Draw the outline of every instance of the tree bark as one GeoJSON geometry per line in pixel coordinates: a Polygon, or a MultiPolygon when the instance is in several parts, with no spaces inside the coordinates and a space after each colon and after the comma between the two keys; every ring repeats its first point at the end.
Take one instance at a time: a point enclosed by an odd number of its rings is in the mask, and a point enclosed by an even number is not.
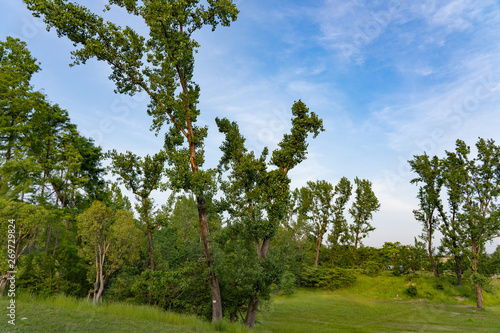
{"type": "Polygon", "coordinates": [[[218,277],[214,271],[213,267],[213,256],[211,248],[211,244],[209,232],[209,228],[206,207],[206,203],[204,198],[200,196],[197,196],[197,206],[199,218],[201,235],[202,240],[209,273],[209,281],[212,297],[212,321],[221,320],[223,315],[222,310],[222,302],[220,289],[218,277]]]}
{"type": "Polygon", "coordinates": [[[258,308],[258,304],[259,302],[257,297],[253,295],[250,299],[246,316],[244,326],[250,329],[253,329],[255,322],[258,308]]]}
{"type": "MultiPolygon", "coordinates": [[[[101,299],[104,287],[104,285],[102,273],[100,275],[99,289],[95,297],[94,304],[95,305],[101,299]]],[[[102,304],[102,301],[101,302],[102,304]]]]}
{"type": "Polygon", "coordinates": [[[482,287],[481,283],[475,282],[475,291],[476,299],[477,309],[481,309],[482,307],[483,300],[482,287]]]}

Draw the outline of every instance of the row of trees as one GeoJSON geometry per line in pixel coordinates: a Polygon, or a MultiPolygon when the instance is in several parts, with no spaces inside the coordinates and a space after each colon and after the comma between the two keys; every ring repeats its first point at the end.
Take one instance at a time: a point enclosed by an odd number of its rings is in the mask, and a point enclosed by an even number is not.
{"type": "Polygon", "coordinates": [[[93,295],[94,304],[107,292],[110,298],[162,305],[166,308],[200,314],[217,321],[225,315],[235,321],[239,315],[247,327],[253,327],[259,305],[269,299],[271,291],[293,276],[299,280],[303,264],[326,262],[330,265],[355,267],[361,261],[385,262],[365,253],[360,241],[373,229],[369,221],[380,206],[368,180],[355,179],[356,193],[349,211],[353,222],[349,225],[343,215],[354,188],[345,177],[335,187],[325,182],[309,182],[307,187],[291,192],[289,172],[306,158],[309,136],[315,137],[323,130],[322,121],[299,100],[292,105],[291,129],[272,153],[266,148],[259,154],[247,150],[237,124],[227,119],[216,119],[218,130],[226,137],[221,147],[222,157],[217,168],[204,168],[204,141],[209,129],[197,123],[200,88],[193,80],[194,54],[199,45],[191,36],[205,26],[229,26],[239,13],[231,0],[208,1],[203,4],[198,1],[109,1],[108,11],[115,6],[142,20],[149,33],[146,37],[129,27],[122,28],[81,5],[64,0],[24,0],[30,10],[58,33],[80,47],[72,52],[76,64],[83,64],[93,57],[110,65],[117,92],[131,94],[145,92],[151,98],[147,111],[153,118],[153,131],[165,134],[164,148],[155,155],[142,157],[131,152],[121,153],[113,150],[105,154],[89,140],[81,136],[64,111],[30,86],[31,76],[40,69],[21,41],[12,39],[2,43],[1,98],[2,202],[4,221],[14,218],[18,227],[16,257],[19,261],[21,285],[36,292],[93,295]],[[125,188],[135,195],[138,220],[133,218],[131,205],[118,186],[104,182],[101,160],[110,158],[109,170],[125,188]],[[174,193],[164,205],[156,207],[151,197],[152,191],[170,189],[174,193]],[[322,246],[324,236],[329,229],[331,246],[322,246]],[[325,250],[331,254],[325,261],[321,254],[325,250]],[[220,189],[222,200],[215,197],[220,189]]]}
{"type": "Polygon", "coordinates": [[[356,189],[354,201],[348,211],[352,219],[352,225],[347,223],[344,212],[351,197],[353,186],[347,178],[343,177],[335,187],[327,181],[308,181],[307,186],[295,190],[292,195],[293,202],[290,208],[286,227],[294,232],[296,239],[300,243],[304,235],[311,234],[315,237],[316,254],[314,263],[315,267],[319,265],[320,250],[324,241],[323,236],[328,233],[328,241],[333,250],[331,260],[332,265],[336,264],[337,250],[340,246],[349,246],[353,248],[352,265],[354,269],[356,262],[356,253],[362,239],[375,229],[370,222],[374,213],[380,209],[380,204],[373,191],[371,181],[364,179],[355,178],[356,189]]]}
{"type": "MultiPolygon", "coordinates": [[[[192,305],[199,309],[194,311],[203,315],[207,303],[212,305],[212,318],[221,311],[223,298],[228,316],[234,320],[242,310],[247,312],[243,319],[248,328],[253,326],[259,305],[268,299],[273,286],[279,285],[283,274],[291,270],[290,258],[284,254],[297,233],[288,237],[291,219],[300,220],[303,226],[311,218],[315,226],[321,192],[304,188],[291,193],[288,172],[306,158],[308,135],[317,136],[323,129],[321,120],[299,100],[292,107],[292,128],[270,155],[267,148],[257,157],[247,150],[237,124],[226,119],[216,119],[218,130],[226,136],[221,148],[223,155],[217,168],[201,172],[203,152],[201,142],[181,148],[183,127],[173,127],[165,140],[165,149],[152,156],[139,157],[131,152],[120,153],[115,150],[104,153],[89,140],[81,136],[65,110],[48,102],[46,96],[34,90],[30,83],[32,75],[41,69],[22,42],[11,37],[1,43],[2,109],[0,129],[2,160],[0,165],[2,206],[1,213],[4,221],[15,219],[17,224],[15,264],[21,272],[20,285],[35,292],[46,293],[62,292],[78,295],[93,296],[93,303],[100,301],[110,281],[115,280],[109,293],[119,300],[126,294],[139,301],[183,310],[192,305]],[[203,290],[196,275],[208,278],[211,296],[202,307],[194,298],[185,299],[187,290],[203,290]],[[167,203],[157,209],[151,196],[152,191],[170,189],[174,191],[167,203]],[[135,195],[138,220],[134,219],[130,202],[121,192],[118,183],[135,195]],[[108,172],[116,177],[117,184],[105,183],[101,162],[106,158],[110,160],[108,172]],[[193,219],[197,216],[201,238],[193,230],[193,219]],[[223,195],[221,200],[213,197],[219,187],[223,195]],[[209,238],[208,220],[216,237],[209,238]],[[139,262],[143,262],[138,272],[131,269],[139,262]],[[181,191],[192,194],[186,197],[177,195],[181,191]],[[145,267],[143,254],[147,253],[148,263],[145,267]],[[200,274],[201,264],[209,268],[200,274]],[[201,239],[203,247],[194,246],[201,239]],[[174,240],[167,232],[175,232],[174,240]],[[182,259],[194,264],[184,265],[182,259]],[[302,199],[296,195],[306,193],[302,199]]],[[[352,231],[356,251],[361,239],[371,227],[368,222],[379,205],[373,194],[369,181],[356,179],[356,201],[349,211],[356,222],[348,230],[345,218],[342,223],[343,244],[349,244],[347,234],[352,231]],[[365,209],[364,200],[374,199],[365,209]]],[[[338,194],[335,207],[327,209],[320,214],[329,214],[336,208],[337,219],[341,218],[352,191],[349,180],[343,178],[339,186],[347,187],[324,194],[331,199],[338,194]]],[[[192,110],[178,116],[186,124],[192,110]]],[[[317,232],[305,230],[310,237],[318,237],[317,232]]],[[[323,224],[332,222],[331,217],[324,217],[323,224]]],[[[297,249],[301,249],[305,242],[299,239],[297,249]]],[[[2,288],[8,276],[8,272],[2,281],[2,288]]],[[[318,265],[319,248],[315,259],[318,265]]]]}
{"type": "Polygon", "coordinates": [[[455,151],[447,152],[443,159],[436,156],[431,157],[426,154],[416,156],[409,162],[412,169],[417,175],[411,182],[420,185],[418,194],[419,208],[414,213],[416,220],[421,222],[423,227],[423,238],[427,245],[427,250],[436,278],[440,277],[433,256],[433,239],[436,232],[440,231],[442,235],[441,249],[453,257],[458,283],[462,285],[462,258],[466,257],[471,267],[478,309],[482,307],[483,299],[482,292],[486,277],[480,272],[481,262],[485,249],[485,244],[495,238],[500,236],[500,210],[498,204],[498,200],[500,196],[500,147],[492,140],[487,140],[480,138],[476,144],[477,155],[471,157],[471,148],[461,140],[457,140],[455,151]],[[446,198],[448,209],[442,202],[446,198]]]}

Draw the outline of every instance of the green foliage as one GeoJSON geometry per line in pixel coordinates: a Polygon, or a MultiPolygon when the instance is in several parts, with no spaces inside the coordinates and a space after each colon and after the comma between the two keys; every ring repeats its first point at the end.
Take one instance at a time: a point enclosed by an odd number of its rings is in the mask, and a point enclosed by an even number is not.
{"type": "Polygon", "coordinates": [[[237,124],[226,119],[215,119],[220,132],[225,134],[225,140],[220,147],[223,153],[219,166],[219,173],[229,172],[226,180],[219,179],[224,196],[217,204],[219,211],[227,211],[229,215],[226,226],[217,241],[221,250],[218,255],[221,273],[221,283],[226,284],[223,288],[230,317],[234,318],[236,313],[246,302],[248,309],[244,324],[248,327],[253,327],[259,300],[266,300],[270,297],[271,285],[279,282],[284,265],[278,261],[281,257],[278,251],[271,251],[271,241],[277,233],[280,225],[289,212],[290,194],[288,171],[306,158],[307,138],[310,133],[316,135],[323,129],[321,120],[299,100],[292,107],[292,128],[290,134],[285,134],[277,149],[272,153],[271,164],[279,168],[268,170],[267,159],[268,151],[266,147],[259,157],[245,148],[245,140],[240,132],[237,124]]]}
{"type": "Polygon", "coordinates": [[[309,287],[317,287],[322,289],[333,290],[341,288],[347,288],[352,286],[356,280],[356,274],[353,270],[333,267],[320,266],[316,267],[309,266],[311,267],[304,267],[301,279],[302,286],[309,287]]]}
{"type": "Polygon", "coordinates": [[[372,189],[372,184],[369,180],[356,178],[355,179],[356,188],[355,193],[355,200],[349,210],[349,212],[354,222],[350,226],[351,238],[354,243],[353,264],[353,269],[356,262],[356,252],[358,247],[361,243],[362,239],[366,238],[369,232],[370,232],[376,229],[370,224],[370,221],[373,217],[373,213],[380,209],[380,204],[372,189]]]}
{"type": "Polygon", "coordinates": [[[40,70],[38,65],[27,49],[24,42],[8,37],[6,42],[0,42],[0,111],[0,173],[1,177],[0,188],[0,195],[6,198],[22,201],[26,199],[31,202],[48,206],[59,206],[63,208],[73,208],[78,206],[83,196],[95,197],[104,184],[101,177],[104,171],[100,165],[102,156],[101,147],[95,147],[92,140],[82,137],[78,132],[75,125],[71,123],[67,111],[48,102],[46,95],[32,90],[30,83],[33,74],[40,70]]]}
{"type": "Polygon", "coordinates": [[[106,282],[112,274],[126,264],[136,262],[139,256],[138,251],[138,247],[140,243],[140,233],[135,224],[131,212],[118,210],[114,213],[111,208],[107,207],[101,202],[95,201],[92,206],[77,217],[78,225],[78,234],[81,240],[81,254],[90,264],[88,275],[89,282],[94,282],[94,304],[100,299],[106,282]]]}
{"type": "Polygon", "coordinates": [[[279,289],[279,294],[284,295],[290,295],[294,293],[296,288],[296,275],[289,271],[285,271],[282,275],[281,279],[281,283],[279,289]]]}
{"type": "Polygon", "coordinates": [[[136,302],[144,304],[153,304],[161,307],[169,311],[195,314],[206,318],[210,318],[211,312],[210,300],[211,300],[210,290],[205,282],[208,277],[205,267],[205,263],[202,261],[198,262],[187,262],[184,267],[173,270],[156,271],[146,270],[136,277],[131,286],[131,292],[136,302]]]}
{"type": "Polygon", "coordinates": [[[369,261],[364,261],[362,265],[363,265],[363,273],[370,276],[376,276],[382,271],[383,267],[383,265],[379,262],[372,260],[367,260],[369,261]]]}
{"type": "MultiPolygon", "coordinates": [[[[421,182],[425,185],[419,189],[420,209],[414,213],[416,218],[424,223],[424,238],[427,242],[429,255],[434,267],[435,276],[438,276],[437,265],[433,262],[431,244],[434,232],[442,220],[441,230],[443,234],[442,247],[443,251],[448,251],[456,260],[455,270],[459,279],[461,274],[460,258],[467,256],[473,277],[485,270],[482,257],[482,252],[487,241],[491,240],[500,234],[500,221],[495,203],[500,195],[500,147],[492,140],[487,140],[480,138],[476,144],[477,152],[477,157],[470,157],[471,149],[461,140],[456,140],[455,152],[446,152],[446,158],[438,159],[435,155],[431,160],[427,155],[415,156],[414,160],[410,162],[411,167],[419,176],[411,181],[415,183],[421,182]],[[445,212],[440,199],[440,190],[443,185],[447,188],[449,212],[445,212]]],[[[483,279],[475,278],[473,281],[480,291],[483,279]]],[[[477,299],[478,308],[482,307],[482,296],[478,292],[477,299]]]]}
{"type": "Polygon", "coordinates": [[[432,264],[435,276],[439,277],[436,264],[433,257],[432,248],[432,242],[435,231],[439,229],[440,220],[439,217],[443,215],[443,207],[440,197],[441,189],[444,183],[441,168],[442,163],[436,155],[430,159],[426,154],[418,156],[414,156],[414,160],[409,161],[412,170],[419,176],[411,180],[412,184],[424,183],[419,189],[418,197],[420,209],[413,211],[416,220],[422,223],[423,235],[420,237],[426,242],[428,250],[428,254],[432,264]]]}

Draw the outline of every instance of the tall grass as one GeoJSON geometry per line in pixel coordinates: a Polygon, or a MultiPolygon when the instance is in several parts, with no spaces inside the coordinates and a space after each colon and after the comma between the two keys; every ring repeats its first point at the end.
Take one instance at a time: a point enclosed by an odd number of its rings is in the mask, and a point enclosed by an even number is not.
{"type": "MultiPolygon", "coordinates": [[[[248,332],[242,325],[233,323],[223,320],[213,324],[195,316],[167,312],[156,306],[141,305],[119,302],[104,302],[95,306],[83,299],[60,295],[49,297],[39,297],[29,294],[18,293],[16,300],[18,305],[17,324],[14,330],[24,332],[44,332],[67,331],[82,331],[92,332],[96,331],[115,332],[210,332],[218,331],[239,333],[248,332]],[[21,321],[20,316],[28,317],[26,321],[21,321]],[[87,321],[90,326],[85,326],[87,321]],[[69,327],[81,327],[75,329],[69,327]]],[[[7,304],[8,299],[0,299],[0,305],[7,304]]],[[[3,328],[6,323],[0,322],[0,331],[4,332],[3,328]]]]}

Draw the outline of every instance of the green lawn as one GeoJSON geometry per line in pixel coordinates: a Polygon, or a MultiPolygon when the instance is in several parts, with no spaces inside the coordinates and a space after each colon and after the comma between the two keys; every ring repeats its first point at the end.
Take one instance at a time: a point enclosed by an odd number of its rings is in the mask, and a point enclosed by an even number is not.
{"type": "Polygon", "coordinates": [[[270,311],[260,316],[260,322],[259,326],[275,332],[420,332],[500,332],[500,307],[488,307],[479,311],[472,305],[441,304],[419,299],[410,301],[396,300],[378,300],[332,292],[301,290],[292,296],[285,296],[275,297],[270,311]]]}
{"type": "MultiPolygon", "coordinates": [[[[500,296],[485,293],[485,307],[481,310],[477,310],[469,287],[457,287],[445,282],[438,290],[435,286],[435,280],[430,277],[413,277],[410,282],[407,277],[394,277],[387,275],[372,278],[360,275],[352,288],[331,292],[319,290],[301,289],[291,296],[276,296],[258,316],[255,332],[500,332],[500,296]],[[409,283],[414,283],[418,290],[418,294],[412,298],[404,293],[409,283]]],[[[153,307],[132,305],[120,303],[94,307],[83,300],[61,297],[43,300],[28,296],[20,296],[16,302],[16,328],[8,324],[7,308],[9,298],[0,298],[0,307],[4,313],[0,322],[0,332],[206,332],[220,331],[231,332],[242,332],[247,331],[239,325],[223,322],[215,326],[198,318],[168,313],[153,307]]]]}

